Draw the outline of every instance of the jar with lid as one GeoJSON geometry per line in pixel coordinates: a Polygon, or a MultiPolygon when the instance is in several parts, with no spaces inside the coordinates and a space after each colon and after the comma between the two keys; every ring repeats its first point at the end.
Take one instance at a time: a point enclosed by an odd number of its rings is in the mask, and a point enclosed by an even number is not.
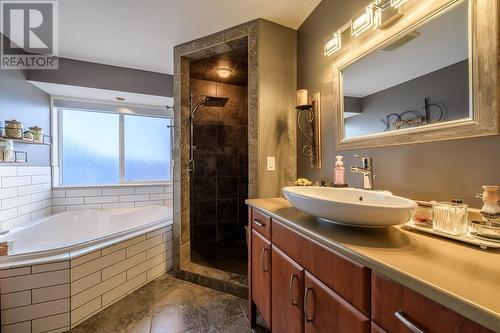
{"type": "Polygon", "coordinates": [[[4,162],[12,161],[15,153],[14,152],[14,144],[12,140],[9,140],[0,138],[0,161],[6,161],[4,162]]]}
{"type": "Polygon", "coordinates": [[[33,126],[35,127],[29,127],[29,129],[33,135],[33,140],[37,142],[43,143],[44,141],[44,130],[41,128],[37,126],[33,126]]]}
{"type": "Polygon", "coordinates": [[[5,133],[8,138],[19,139],[23,139],[23,125],[22,123],[15,120],[8,120],[10,121],[5,121],[5,133]]]}

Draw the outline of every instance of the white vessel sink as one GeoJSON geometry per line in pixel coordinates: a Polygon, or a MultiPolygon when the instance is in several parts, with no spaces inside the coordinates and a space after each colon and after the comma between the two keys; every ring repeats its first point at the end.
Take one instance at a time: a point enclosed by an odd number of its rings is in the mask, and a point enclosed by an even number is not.
{"type": "Polygon", "coordinates": [[[283,188],[283,193],[290,203],[296,208],[321,219],[334,223],[353,226],[368,227],[382,227],[401,224],[409,221],[413,216],[417,207],[417,203],[411,200],[401,197],[395,196],[391,193],[386,191],[374,191],[350,188],[342,188],[293,186],[283,188]]]}

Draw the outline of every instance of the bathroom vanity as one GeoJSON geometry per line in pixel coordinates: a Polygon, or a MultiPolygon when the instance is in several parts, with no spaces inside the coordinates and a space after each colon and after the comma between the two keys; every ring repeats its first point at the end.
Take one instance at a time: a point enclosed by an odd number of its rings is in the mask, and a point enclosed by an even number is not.
{"type": "Polygon", "coordinates": [[[404,230],[400,227],[378,228],[352,228],[319,221],[313,217],[291,206],[284,198],[246,200],[249,207],[249,298],[251,327],[256,325],[256,309],[274,333],[313,332],[397,332],[431,333],[464,332],[500,332],[500,251],[485,251],[455,242],[404,230]]]}

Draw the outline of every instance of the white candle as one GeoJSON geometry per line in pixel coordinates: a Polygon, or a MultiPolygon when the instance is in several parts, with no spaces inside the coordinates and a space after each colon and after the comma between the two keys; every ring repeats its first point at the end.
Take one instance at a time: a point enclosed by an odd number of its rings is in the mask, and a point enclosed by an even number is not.
{"type": "Polygon", "coordinates": [[[296,103],[297,101],[297,106],[302,106],[307,105],[309,104],[308,97],[308,92],[306,89],[302,89],[297,91],[297,96],[296,103]]]}

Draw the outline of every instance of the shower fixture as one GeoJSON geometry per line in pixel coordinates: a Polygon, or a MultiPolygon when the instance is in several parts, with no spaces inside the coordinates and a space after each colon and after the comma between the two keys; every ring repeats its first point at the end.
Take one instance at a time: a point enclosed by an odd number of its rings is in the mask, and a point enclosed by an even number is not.
{"type": "Polygon", "coordinates": [[[190,125],[190,155],[188,163],[189,167],[189,172],[194,172],[194,151],[196,150],[196,146],[194,146],[194,117],[197,112],[201,106],[212,107],[224,107],[230,98],[222,97],[206,96],[202,96],[199,98],[195,98],[194,94],[190,92],[190,115],[189,119],[190,125]],[[199,99],[196,103],[195,99],[199,99]]]}

